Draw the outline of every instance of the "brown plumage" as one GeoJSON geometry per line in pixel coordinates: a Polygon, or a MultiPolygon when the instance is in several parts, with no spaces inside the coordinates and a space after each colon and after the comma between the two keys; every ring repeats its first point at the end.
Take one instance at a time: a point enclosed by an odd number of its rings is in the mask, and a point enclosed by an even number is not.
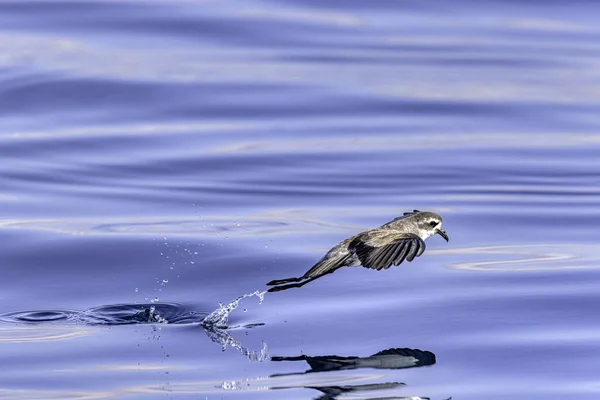
{"type": "Polygon", "coordinates": [[[303,275],[297,278],[290,278],[272,281],[266,284],[273,287],[267,291],[273,292],[302,286],[309,282],[331,273],[344,266],[361,266],[376,270],[387,269],[400,264],[405,260],[409,262],[423,253],[425,249],[425,239],[434,234],[439,234],[448,242],[448,237],[442,227],[442,218],[437,213],[414,210],[403,215],[377,228],[362,232],[341,242],[326,253],[324,257],[303,275]]]}

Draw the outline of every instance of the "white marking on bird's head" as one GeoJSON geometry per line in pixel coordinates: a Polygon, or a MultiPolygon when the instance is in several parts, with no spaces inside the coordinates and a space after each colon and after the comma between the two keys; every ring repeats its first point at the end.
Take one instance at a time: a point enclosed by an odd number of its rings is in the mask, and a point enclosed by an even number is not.
{"type": "Polygon", "coordinates": [[[418,215],[417,228],[419,237],[424,240],[435,234],[440,234],[444,239],[448,240],[445,232],[442,228],[442,218],[438,214],[430,212],[423,212],[418,215]]]}

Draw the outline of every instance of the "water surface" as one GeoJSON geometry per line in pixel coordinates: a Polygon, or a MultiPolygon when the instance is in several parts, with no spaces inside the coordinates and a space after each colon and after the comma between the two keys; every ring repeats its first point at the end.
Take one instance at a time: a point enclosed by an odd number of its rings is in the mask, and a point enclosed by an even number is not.
{"type": "Polygon", "coordinates": [[[600,222],[600,90],[599,6],[591,1],[533,3],[495,0],[482,2],[343,1],[170,1],[0,1],[0,364],[0,399],[401,399],[409,397],[436,399],[597,399],[600,389],[597,373],[600,354],[598,226],[600,222]],[[302,274],[338,241],[416,208],[441,213],[451,242],[432,237],[422,258],[383,272],[348,267],[298,289],[243,299],[224,327],[203,328],[202,318],[241,295],[264,289],[268,281],[302,274]]]}

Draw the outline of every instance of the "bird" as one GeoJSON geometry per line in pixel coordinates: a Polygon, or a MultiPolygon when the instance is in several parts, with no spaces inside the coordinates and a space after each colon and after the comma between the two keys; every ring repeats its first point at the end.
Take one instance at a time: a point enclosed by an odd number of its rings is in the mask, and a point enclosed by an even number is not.
{"type": "Polygon", "coordinates": [[[362,266],[366,268],[377,270],[388,269],[393,265],[397,266],[405,260],[409,262],[423,254],[425,247],[425,240],[434,234],[438,234],[448,242],[449,238],[446,231],[442,229],[442,217],[433,212],[414,210],[412,212],[408,212],[377,228],[365,231],[344,240],[332,248],[311,268],[302,277],[298,277],[269,281],[266,286],[272,286],[267,292],[275,292],[300,287],[325,275],[332,273],[338,269],[345,266],[352,267],[362,266]]]}

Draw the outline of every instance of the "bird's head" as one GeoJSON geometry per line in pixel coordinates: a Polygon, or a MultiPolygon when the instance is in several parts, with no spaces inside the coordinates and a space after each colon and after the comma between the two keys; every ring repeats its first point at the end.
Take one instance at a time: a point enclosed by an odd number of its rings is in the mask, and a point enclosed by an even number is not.
{"type": "Polygon", "coordinates": [[[435,234],[438,234],[444,238],[448,243],[449,238],[445,230],[442,229],[442,217],[436,213],[430,212],[420,212],[414,216],[418,217],[417,218],[417,227],[419,231],[419,235],[423,240],[435,234]]]}

